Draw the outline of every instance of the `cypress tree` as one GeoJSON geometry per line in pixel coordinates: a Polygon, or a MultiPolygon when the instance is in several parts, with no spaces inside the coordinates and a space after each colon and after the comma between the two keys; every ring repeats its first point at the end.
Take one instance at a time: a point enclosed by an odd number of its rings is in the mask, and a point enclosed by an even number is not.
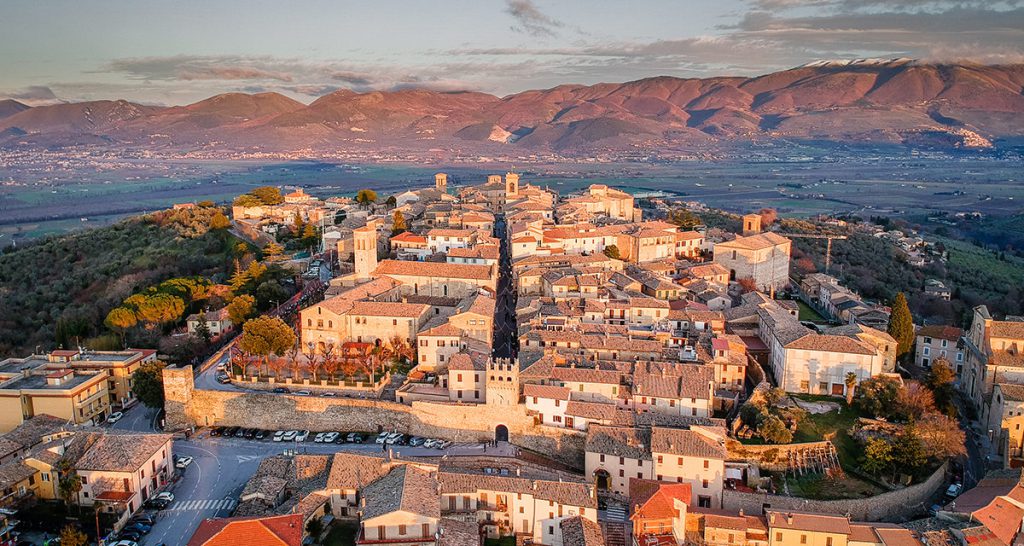
{"type": "Polygon", "coordinates": [[[897,355],[898,360],[911,351],[915,337],[915,333],[913,321],[905,295],[901,292],[897,294],[892,306],[892,310],[887,332],[898,342],[897,355]]]}

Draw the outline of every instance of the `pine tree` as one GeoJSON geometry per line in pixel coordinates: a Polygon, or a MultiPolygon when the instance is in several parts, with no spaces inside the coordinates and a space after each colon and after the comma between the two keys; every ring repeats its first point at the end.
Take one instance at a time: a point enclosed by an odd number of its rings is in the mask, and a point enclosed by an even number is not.
{"type": "Polygon", "coordinates": [[[887,332],[898,342],[897,355],[898,359],[903,357],[911,351],[915,337],[915,333],[913,321],[905,295],[902,292],[897,294],[892,306],[892,310],[887,332]]]}

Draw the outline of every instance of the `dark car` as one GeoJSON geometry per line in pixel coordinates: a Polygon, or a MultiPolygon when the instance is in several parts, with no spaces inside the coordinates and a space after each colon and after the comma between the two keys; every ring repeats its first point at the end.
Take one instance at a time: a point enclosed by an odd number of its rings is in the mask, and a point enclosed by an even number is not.
{"type": "Polygon", "coordinates": [[[123,529],[118,535],[118,540],[130,540],[134,542],[138,542],[142,537],[144,535],[140,531],[132,529],[123,529]]]}
{"type": "Polygon", "coordinates": [[[140,522],[146,525],[153,526],[155,522],[155,517],[151,515],[147,514],[139,514],[132,517],[130,523],[140,522]]]}
{"type": "Polygon", "coordinates": [[[245,428],[238,428],[238,429],[234,434],[235,437],[240,437],[238,438],[244,437],[244,435],[247,429],[245,428]]]}
{"type": "Polygon", "coordinates": [[[280,393],[278,394],[284,393],[288,393],[289,391],[287,388],[283,387],[276,387],[271,391],[274,393],[280,393]]]}
{"type": "Polygon", "coordinates": [[[237,433],[240,428],[241,427],[229,427],[222,432],[222,436],[227,437],[232,437],[237,433]]]}
{"type": "Polygon", "coordinates": [[[137,531],[143,534],[147,534],[152,530],[152,526],[145,524],[141,522],[128,523],[130,524],[125,527],[125,530],[132,530],[137,531]]]}
{"type": "Polygon", "coordinates": [[[267,435],[267,431],[262,429],[257,429],[253,437],[257,440],[263,440],[267,435]]]}
{"type": "Polygon", "coordinates": [[[210,430],[210,436],[212,437],[221,435],[223,431],[223,427],[215,427],[210,430]]]}
{"type": "Polygon", "coordinates": [[[253,428],[248,428],[250,429],[246,429],[244,436],[247,439],[252,439],[256,436],[257,429],[253,428]]]}

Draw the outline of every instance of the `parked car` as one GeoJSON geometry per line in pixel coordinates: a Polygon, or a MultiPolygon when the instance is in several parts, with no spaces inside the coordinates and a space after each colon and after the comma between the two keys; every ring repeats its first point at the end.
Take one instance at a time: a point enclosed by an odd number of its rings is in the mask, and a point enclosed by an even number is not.
{"type": "Polygon", "coordinates": [[[118,540],[118,541],[111,545],[112,546],[139,546],[137,542],[132,540],[118,540]]]}
{"type": "Polygon", "coordinates": [[[215,427],[210,430],[210,437],[213,437],[220,436],[223,431],[223,427],[215,427]]]}
{"type": "Polygon", "coordinates": [[[317,433],[314,438],[314,442],[317,443],[323,443],[326,433],[320,432],[322,433],[317,433]]]}
{"type": "Polygon", "coordinates": [[[244,438],[248,439],[252,439],[256,436],[257,429],[253,428],[249,428],[245,430],[244,438]]]}
{"type": "Polygon", "coordinates": [[[424,445],[427,439],[419,436],[414,436],[408,440],[408,445],[412,447],[418,447],[424,445]]]}
{"type": "Polygon", "coordinates": [[[143,513],[144,514],[138,514],[134,516],[130,519],[130,522],[140,522],[151,526],[155,524],[155,519],[152,515],[143,513]]]}
{"type": "Polygon", "coordinates": [[[169,503],[174,501],[175,498],[173,493],[165,491],[160,493],[154,497],[157,500],[165,501],[169,503]]]}
{"type": "Polygon", "coordinates": [[[222,435],[225,437],[232,437],[237,433],[240,428],[241,427],[230,427],[223,431],[222,435]]]}
{"type": "Polygon", "coordinates": [[[153,527],[140,522],[136,522],[134,523],[130,523],[126,526],[124,530],[132,530],[137,531],[143,535],[148,534],[153,527]]]}
{"type": "Polygon", "coordinates": [[[961,483],[954,483],[949,485],[945,493],[945,497],[950,500],[954,499],[960,495],[963,487],[961,483]]]}
{"type": "Polygon", "coordinates": [[[403,445],[405,442],[405,435],[402,433],[394,432],[387,437],[384,444],[391,445],[403,445]]]}
{"type": "Polygon", "coordinates": [[[285,432],[283,436],[283,441],[294,441],[299,433],[299,431],[295,430],[290,430],[286,432],[285,432]]]}
{"type": "Polygon", "coordinates": [[[338,395],[337,393],[333,392],[326,392],[320,395],[323,397],[337,397],[338,395]]]}
{"type": "Polygon", "coordinates": [[[440,440],[435,446],[436,449],[442,450],[447,449],[455,443],[449,440],[440,440]]]}
{"type": "Polygon", "coordinates": [[[340,433],[336,432],[329,432],[324,435],[323,442],[326,443],[334,443],[339,437],[340,433]]]}
{"type": "Polygon", "coordinates": [[[140,541],[144,534],[140,531],[131,529],[124,529],[119,532],[117,536],[119,540],[127,540],[131,541],[136,542],[140,541]]]}
{"type": "Polygon", "coordinates": [[[269,432],[263,429],[257,429],[253,437],[257,440],[261,440],[265,439],[268,433],[269,432]]]}
{"type": "Polygon", "coordinates": [[[386,440],[390,437],[392,433],[388,432],[384,431],[386,432],[381,432],[377,437],[375,441],[375,443],[380,444],[385,444],[386,440]]]}
{"type": "Polygon", "coordinates": [[[120,412],[114,412],[107,418],[107,422],[111,424],[115,423],[122,419],[124,413],[120,412]]]}
{"type": "Polygon", "coordinates": [[[297,442],[302,442],[306,441],[310,434],[310,430],[303,430],[298,433],[295,438],[296,443],[297,442]]]}
{"type": "Polygon", "coordinates": [[[280,442],[284,439],[283,438],[287,431],[279,430],[274,433],[272,440],[274,442],[280,442]]]}
{"type": "Polygon", "coordinates": [[[273,393],[277,393],[279,394],[283,393],[287,393],[290,391],[286,388],[284,387],[275,387],[272,391],[273,393]]]}
{"type": "Polygon", "coordinates": [[[307,390],[301,390],[294,393],[297,396],[309,396],[313,393],[307,390]]]}
{"type": "Polygon", "coordinates": [[[347,442],[352,443],[363,443],[366,438],[364,434],[353,432],[348,434],[345,438],[347,442]]]}
{"type": "Polygon", "coordinates": [[[427,440],[423,443],[423,447],[428,448],[435,448],[437,444],[441,442],[441,440],[440,440],[432,438],[427,440]]]}
{"type": "Polygon", "coordinates": [[[243,427],[244,428],[240,428],[235,432],[234,436],[240,438],[244,437],[245,433],[248,429],[243,427]]]}
{"type": "Polygon", "coordinates": [[[216,381],[222,384],[226,384],[231,382],[231,380],[229,376],[225,374],[218,374],[216,377],[216,381]]]}
{"type": "Polygon", "coordinates": [[[193,461],[193,457],[188,456],[184,456],[177,459],[175,466],[176,468],[183,469],[187,468],[193,461]]]}

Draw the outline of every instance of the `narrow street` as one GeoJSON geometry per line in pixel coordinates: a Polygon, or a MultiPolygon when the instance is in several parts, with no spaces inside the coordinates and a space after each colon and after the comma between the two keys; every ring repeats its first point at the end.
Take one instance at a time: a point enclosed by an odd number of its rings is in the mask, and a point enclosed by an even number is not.
{"type": "Polygon", "coordinates": [[[517,295],[512,277],[511,260],[511,251],[506,235],[507,227],[504,215],[498,215],[495,222],[494,236],[500,240],[499,273],[496,288],[497,301],[495,307],[493,350],[492,356],[496,358],[515,358],[518,348],[518,336],[517,325],[515,316],[517,295]]]}

